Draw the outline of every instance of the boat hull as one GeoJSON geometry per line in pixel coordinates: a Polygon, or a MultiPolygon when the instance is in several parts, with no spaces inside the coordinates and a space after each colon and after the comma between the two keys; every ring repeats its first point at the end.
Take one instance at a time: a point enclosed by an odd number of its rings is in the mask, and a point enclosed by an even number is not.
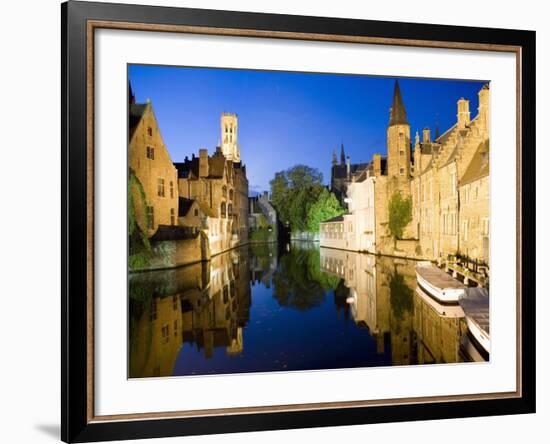
{"type": "Polygon", "coordinates": [[[432,284],[427,280],[422,277],[417,271],[416,273],[417,281],[422,290],[430,296],[434,298],[439,302],[443,304],[458,304],[459,297],[464,294],[464,289],[456,288],[440,288],[432,284]]]}

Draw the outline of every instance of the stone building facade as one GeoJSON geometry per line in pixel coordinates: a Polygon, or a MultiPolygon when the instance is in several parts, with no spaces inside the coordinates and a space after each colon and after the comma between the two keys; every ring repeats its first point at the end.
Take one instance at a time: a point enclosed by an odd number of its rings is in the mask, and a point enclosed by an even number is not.
{"type": "Polygon", "coordinates": [[[134,206],[134,212],[139,228],[151,238],[160,226],[176,226],[178,222],[178,199],[177,172],[165,145],[152,106],[150,102],[138,104],[130,90],[128,160],[130,173],[139,182],[130,187],[134,206]]]}
{"type": "Polygon", "coordinates": [[[202,227],[207,234],[210,245],[210,251],[213,255],[234,247],[246,241],[248,237],[248,183],[245,166],[240,162],[240,155],[237,140],[237,115],[223,113],[221,121],[221,129],[223,145],[217,148],[214,154],[209,155],[207,149],[200,149],[198,158],[193,154],[191,159],[187,158],[183,162],[175,164],[178,172],[178,192],[180,197],[197,201],[202,215],[202,227]]]}
{"type": "Polygon", "coordinates": [[[489,88],[486,84],[479,92],[479,107],[477,117],[470,119],[469,101],[462,98],[457,101],[457,123],[432,141],[429,128],[424,128],[421,142],[418,132],[415,137],[414,151],[411,150],[410,126],[398,82],[396,80],[387,134],[387,156],[374,155],[372,161],[360,173],[350,174],[345,189],[349,213],[337,220],[330,220],[321,224],[321,246],[390,255],[441,260],[456,255],[468,256],[472,260],[488,262],[489,245],[489,88]],[[397,192],[405,199],[411,198],[412,207],[412,220],[405,228],[402,239],[394,239],[389,230],[389,202],[397,192]],[[342,233],[335,236],[329,232],[342,233]]]}

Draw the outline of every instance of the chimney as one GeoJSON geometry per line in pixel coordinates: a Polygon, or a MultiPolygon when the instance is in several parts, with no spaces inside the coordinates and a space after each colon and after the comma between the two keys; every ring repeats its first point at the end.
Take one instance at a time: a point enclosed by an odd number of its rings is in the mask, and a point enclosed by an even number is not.
{"type": "Polygon", "coordinates": [[[463,129],[467,127],[470,123],[469,101],[463,98],[457,101],[457,126],[459,129],[463,129]]]}
{"type": "Polygon", "coordinates": [[[430,137],[430,129],[427,127],[426,126],[423,130],[423,143],[429,143],[431,142],[430,137]]]}
{"type": "Polygon", "coordinates": [[[208,151],[207,149],[200,149],[199,152],[199,177],[208,177],[209,173],[208,151]]]}
{"type": "Polygon", "coordinates": [[[373,160],[374,174],[376,177],[380,176],[382,172],[381,169],[381,155],[379,154],[374,154],[373,156],[373,160]]]}
{"type": "Polygon", "coordinates": [[[480,129],[487,130],[489,129],[489,84],[485,84],[479,92],[478,94],[479,100],[478,117],[480,129]]]}

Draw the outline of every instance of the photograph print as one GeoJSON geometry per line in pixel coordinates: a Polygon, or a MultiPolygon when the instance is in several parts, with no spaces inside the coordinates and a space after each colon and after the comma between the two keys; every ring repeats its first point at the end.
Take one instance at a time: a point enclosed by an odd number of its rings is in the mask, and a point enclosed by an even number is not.
{"type": "Polygon", "coordinates": [[[130,64],[128,68],[128,378],[343,369],[416,365],[483,363],[490,360],[489,298],[490,276],[490,82],[486,80],[438,79],[130,64]]]}

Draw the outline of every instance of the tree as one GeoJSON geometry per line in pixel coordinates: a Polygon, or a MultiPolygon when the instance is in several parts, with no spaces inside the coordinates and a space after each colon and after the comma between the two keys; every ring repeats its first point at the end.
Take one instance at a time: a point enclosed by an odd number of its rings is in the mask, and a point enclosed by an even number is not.
{"type": "Polygon", "coordinates": [[[274,179],[270,180],[272,198],[272,202],[277,211],[281,222],[290,224],[290,229],[294,232],[307,230],[307,221],[308,211],[312,204],[316,202],[319,196],[324,189],[322,182],[322,174],[317,169],[309,167],[305,165],[297,165],[289,169],[276,173],[274,179]]]}
{"type": "Polygon", "coordinates": [[[309,208],[307,212],[306,226],[306,230],[310,232],[319,232],[320,222],[340,215],[344,213],[344,210],[335,195],[324,187],[317,199],[309,208]]]}
{"type": "Polygon", "coordinates": [[[392,196],[389,205],[389,228],[390,232],[395,239],[402,239],[404,229],[412,220],[412,201],[410,197],[403,198],[399,192],[395,192],[392,196]]]}

